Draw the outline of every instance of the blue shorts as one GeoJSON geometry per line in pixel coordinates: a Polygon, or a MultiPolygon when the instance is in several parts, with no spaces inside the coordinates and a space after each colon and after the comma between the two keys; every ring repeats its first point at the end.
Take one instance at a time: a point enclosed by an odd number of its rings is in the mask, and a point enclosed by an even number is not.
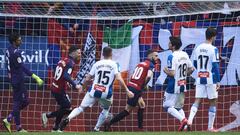
{"type": "Polygon", "coordinates": [[[132,98],[128,98],[127,103],[129,105],[133,107],[134,107],[138,104],[138,100],[141,96],[142,92],[140,90],[136,90],[135,88],[128,86],[128,89],[132,92],[134,93],[134,97],[132,98]]]}
{"type": "Polygon", "coordinates": [[[65,93],[58,93],[52,92],[52,95],[55,99],[57,103],[60,107],[61,109],[70,108],[71,108],[71,103],[69,98],[67,94],[65,93]]]}

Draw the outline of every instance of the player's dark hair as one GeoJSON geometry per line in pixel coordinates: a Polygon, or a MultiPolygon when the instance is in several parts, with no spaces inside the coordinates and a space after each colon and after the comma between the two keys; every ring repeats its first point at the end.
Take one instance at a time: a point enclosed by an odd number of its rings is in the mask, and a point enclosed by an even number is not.
{"type": "Polygon", "coordinates": [[[18,40],[19,38],[20,36],[21,38],[20,34],[19,34],[15,32],[14,32],[10,34],[8,38],[10,43],[12,44],[18,40]]]}
{"type": "Polygon", "coordinates": [[[217,33],[216,29],[215,29],[212,27],[208,27],[205,33],[206,39],[209,40],[213,37],[215,37],[217,33]]]}
{"type": "Polygon", "coordinates": [[[175,49],[175,50],[179,50],[181,48],[182,44],[181,39],[178,37],[171,36],[170,38],[169,36],[169,39],[173,47],[174,45],[175,49]]]}
{"type": "Polygon", "coordinates": [[[147,51],[147,56],[148,56],[154,52],[154,51],[150,49],[148,50],[147,51]]]}
{"type": "Polygon", "coordinates": [[[78,46],[74,45],[70,47],[69,50],[69,54],[71,54],[71,53],[76,51],[76,50],[80,49],[78,46]]]}
{"type": "Polygon", "coordinates": [[[111,48],[107,46],[108,47],[104,47],[103,50],[103,56],[106,57],[110,57],[112,54],[112,48],[111,48]]]}

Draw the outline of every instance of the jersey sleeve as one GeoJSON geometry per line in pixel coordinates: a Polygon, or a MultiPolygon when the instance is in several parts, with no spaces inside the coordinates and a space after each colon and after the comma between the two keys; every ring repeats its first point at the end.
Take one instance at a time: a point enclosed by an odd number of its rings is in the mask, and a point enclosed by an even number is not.
{"type": "Polygon", "coordinates": [[[192,67],[193,67],[193,65],[188,55],[187,56],[187,64],[189,68],[192,67]]]}
{"type": "Polygon", "coordinates": [[[212,59],[212,62],[219,62],[219,56],[218,47],[217,49],[215,46],[214,51],[212,59]]]}
{"type": "Polygon", "coordinates": [[[196,69],[197,67],[197,57],[196,59],[197,55],[196,53],[197,53],[196,49],[194,49],[192,54],[193,56],[193,65],[196,69]]]}
{"type": "Polygon", "coordinates": [[[89,73],[91,76],[94,76],[96,68],[96,64],[94,64],[89,73]]]}
{"type": "Polygon", "coordinates": [[[23,63],[21,53],[18,51],[17,51],[13,53],[13,62],[16,67],[21,67],[24,73],[28,75],[29,76],[31,76],[33,74],[23,63]]]}
{"type": "Polygon", "coordinates": [[[71,75],[73,69],[73,65],[68,63],[66,66],[64,71],[63,74],[64,79],[68,82],[75,88],[76,87],[76,83],[72,80],[71,75]]]}
{"type": "Polygon", "coordinates": [[[12,54],[13,55],[12,58],[13,56],[12,62],[13,62],[15,67],[20,67],[22,64],[22,60],[21,53],[17,51],[12,54]]]}
{"type": "Polygon", "coordinates": [[[168,69],[172,69],[173,65],[173,55],[169,55],[167,61],[168,69]]]}
{"type": "Polygon", "coordinates": [[[175,70],[175,67],[176,63],[174,59],[173,55],[169,55],[168,58],[168,62],[167,60],[168,65],[168,69],[171,70],[175,70]]]}

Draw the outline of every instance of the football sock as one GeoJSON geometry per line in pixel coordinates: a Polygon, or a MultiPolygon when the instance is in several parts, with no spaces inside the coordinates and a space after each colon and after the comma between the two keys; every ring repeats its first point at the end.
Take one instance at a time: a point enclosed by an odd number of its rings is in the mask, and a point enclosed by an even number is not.
{"type": "Polygon", "coordinates": [[[97,129],[99,129],[101,126],[105,121],[108,115],[109,111],[107,109],[103,109],[99,116],[97,123],[95,127],[97,129]]]}
{"type": "Polygon", "coordinates": [[[167,111],[167,112],[179,120],[181,121],[186,117],[184,117],[173,107],[169,107],[167,111]]]}
{"type": "Polygon", "coordinates": [[[21,125],[16,125],[16,130],[19,131],[23,128],[22,127],[21,125]]]}
{"type": "Polygon", "coordinates": [[[143,120],[143,116],[144,108],[139,108],[138,111],[137,115],[138,113],[137,117],[138,115],[138,128],[143,128],[143,124],[142,126],[143,120]]]}
{"type": "Polygon", "coordinates": [[[67,109],[59,109],[58,114],[56,117],[55,124],[55,125],[54,129],[58,129],[59,125],[61,121],[64,116],[64,115],[69,114],[71,110],[67,109]]]}
{"type": "Polygon", "coordinates": [[[124,110],[118,114],[110,121],[110,125],[111,125],[121,120],[125,117],[129,115],[129,112],[125,110],[124,110]]]}
{"type": "Polygon", "coordinates": [[[190,113],[188,120],[189,124],[192,124],[194,118],[198,110],[198,106],[200,105],[197,104],[193,104],[191,108],[190,113]]]}
{"type": "Polygon", "coordinates": [[[11,121],[13,117],[13,112],[12,112],[8,115],[7,120],[8,122],[12,122],[11,121]]]}
{"type": "Polygon", "coordinates": [[[73,118],[77,116],[85,110],[80,106],[80,107],[75,108],[69,115],[69,117],[68,115],[69,121],[73,118]]]}
{"type": "Polygon", "coordinates": [[[16,111],[12,114],[14,114],[14,120],[16,124],[16,125],[20,125],[20,111],[16,111]]]}
{"type": "Polygon", "coordinates": [[[178,110],[179,113],[185,118],[185,113],[183,109],[178,110]]]}
{"type": "Polygon", "coordinates": [[[212,129],[213,127],[214,122],[216,114],[216,106],[211,106],[210,105],[208,114],[209,116],[208,125],[208,129],[212,129]]]}

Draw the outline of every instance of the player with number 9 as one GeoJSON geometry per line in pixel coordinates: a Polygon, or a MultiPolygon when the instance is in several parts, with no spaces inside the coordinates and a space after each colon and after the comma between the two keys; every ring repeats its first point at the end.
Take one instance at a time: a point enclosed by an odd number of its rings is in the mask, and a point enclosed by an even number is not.
{"type": "Polygon", "coordinates": [[[57,67],[56,67],[54,76],[51,91],[52,95],[55,99],[58,105],[60,106],[58,110],[53,112],[45,113],[42,114],[42,121],[43,127],[46,127],[47,126],[48,118],[56,118],[55,120],[55,124],[52,130],[52,132],[60,132],[59,127],[59,125],[64,115],[69,114],[71,111],[71,103],[69,97],[66,93],[66,91],[68,88],[68,83],[71,84],[72,87],[77,90],[80,91],[82,90],[80,85],[76,84],[72,78],[71,79],[71,74],[73,70],[75,63],[78,63],[80,59],[81,55],[81,50],[76,46],[71,46],[69,49],[69,53],[68,58],[64,58],[58,62],[57,67]]]}

